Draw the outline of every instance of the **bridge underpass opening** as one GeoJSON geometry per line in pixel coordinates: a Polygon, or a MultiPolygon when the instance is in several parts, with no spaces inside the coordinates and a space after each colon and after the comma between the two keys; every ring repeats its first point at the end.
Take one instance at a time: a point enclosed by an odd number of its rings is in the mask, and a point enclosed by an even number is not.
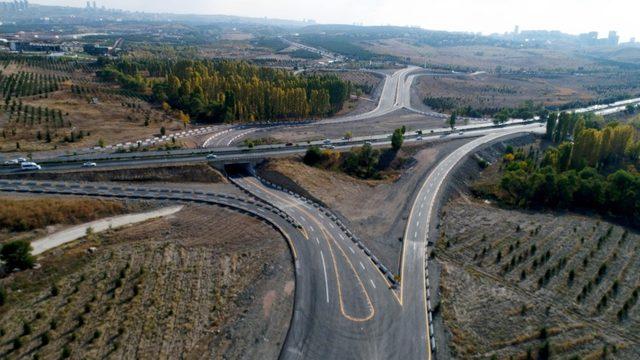
{"type": "Polygon", "coordinates": [[[231,164],[224,164],[224,170],[227,176],[231,177],[253,176],[253,165],[250,163],[235,163],[231,164]]]}

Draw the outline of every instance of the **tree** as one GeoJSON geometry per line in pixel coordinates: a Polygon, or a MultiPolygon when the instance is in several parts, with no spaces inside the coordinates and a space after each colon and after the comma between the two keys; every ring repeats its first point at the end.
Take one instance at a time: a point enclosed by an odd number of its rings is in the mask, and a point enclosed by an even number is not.
{"type": "Polygon", "coordinates": [[[392,135],[391,140],[392,149],[397,152],[398,151],[399,151],[402,146],[404,138],[402,128],[397,128],[399,129],[395,129],[392,135]]]}
{"type": "Polygon", "coordinates": [[[28,242],[21,240],[17,240],[15,241],[9,242],[3,245],[0,251],[0,259],[5,262],[8,269],[11,270],[15,268],[22,269],[22,270],[32,268],[35,262],[34,257],[29,253],[33,250],[31,246],[28,242]]]}
{"type": "Polygon", "coordinates": [[[352,150],[347,157],[343,165],[344,171],[358,177],[366,179],[374,177],[377,174],[376,169],[379,159],[379,151],[372,148],[371,144],[365,144],[361,147],[352,149],[352,150]]]}
{"type": "Polygon", "coordinates": [[[6,302],[7,294],[5,288],[2,286],[0,286],[0,306],[3,306],[6,302]]]}
{"type": "Polygon", "coordinates": [[[184,113],[185,112],[180,111],[179,114],[179,118],[181,122],[182,122],[185,129],[186,129],[188,124],[190,123],[190,119],[189,115],[184,113]]]}
{"type": "Polygon", "coordinates": [[[551,351],[549,342],[547,341],[545,341],[541,347],[538,353],[538,359],[541,360],[545,360],[550,359],[551,355],[551,351]]]}
{"type": "Polygon", "coordinates": [[[347,131],[346,133],[345,131],[344,138],[345,140],[349,140],[351,139],[353,135],[351,131],[347,131]]]}
{"type": "Polygon", "coordinates": [[[303,162],[306,164],[310,166],[314,166],[322,161],[323,161],[324,158],[322,150],[317,146],[311,146],[306,152],[305,157],[304,155],[303,162]]]}
{"type": "Polygon", "coordinates": [[[635,113],[637,110],[637,109],[636,105],[632,104],[630,104],[626,106],[625,112],[630,115],[635,114],[635,113]]]}
{"type": "Polygon", "coordinates": [[[509,119],[510,115],[509,110],[505,108],[505,109],[500,110],[494,117],[494,124],[499,125],[504,124],[509,119]]]}
{"type": "Polygon", "coordinates": [[[456,124],[457,116],[456,112],[453,112],[450,117],[449,120],[449,125],[453,131],[453,128],[454,130],[456,124]]]}
{"type": "Polygon", "coordinates": [[[161,136],[165,136],[166,132],[166,130],[164,126],[160,128],[160,132],[161,136]]]}

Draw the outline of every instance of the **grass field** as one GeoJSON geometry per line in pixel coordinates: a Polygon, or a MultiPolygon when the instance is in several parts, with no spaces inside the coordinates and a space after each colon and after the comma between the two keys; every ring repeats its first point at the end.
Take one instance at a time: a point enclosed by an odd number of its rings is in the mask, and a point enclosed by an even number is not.
{"type": "Polygon", "coordinates": [[[135,207],[129,206],[121,201],[79,198],[37,198],[2,196],[0,200],[0,242],[12,238],[21,237],[28,234],[35,235],[32,231],[37,230],[44,231],[47,227],[55,225],[72,225],[87,222],[101,218],[125,213],[130,211],[134,211],[135,207]]]}

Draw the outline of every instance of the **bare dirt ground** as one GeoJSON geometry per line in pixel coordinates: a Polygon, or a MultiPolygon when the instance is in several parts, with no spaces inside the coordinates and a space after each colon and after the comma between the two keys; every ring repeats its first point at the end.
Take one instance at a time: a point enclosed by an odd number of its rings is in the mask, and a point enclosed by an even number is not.
{"type": "Polygon", "coordinates": [[[49,109],[63,114],[63,125],[59,126],[41,119],[33,118],[28,115],[25,120],[16,121],[17,111],[11,122],[5,108],[0,113],[0,127],[5,131],[4,136],[0,137],[0,151],[18,151],[70,150],[79,148],[96,146],[101,140],[105,145],[147,138],[160,133],[160,128],[164,126],[167,132],[182,130],[182,124],[175,118],[166,115],[158,108],[139,98],[129,96],[114,85],[97,81],[93,73],[77,69],[71,72],[66,72],[25,65],[12,64],[3,70],[4,75],[20,72],[56,76],[66,80],[59,82],[59,90],[44,94],[15,98],[11,99],[36,108],[49,109]],[[73,142],[64,141],[64,136],[70,136],[72,131],[77,135],[73,142]],[[50,130],[52,142],[45,142],[46,129],[50,130]],[[82,139],[76,137],[80,131],[84,132],[82,139]],[[74,92],[73,88],[82,88],[81,93],[74,92]],[[20,149],[16,149],[16,142],[20,142],[20,149]],[[37,137],[39,131],[41,136],[37,137]]]}
{"type": "Polygon", "coordinates": [[[293,275],[290,256],[286,243],[276,231],[256,219],[220,208],[207,206],[190,206],[168,218],[151,220],[143,224],[93,235],[63,247],[48,252],[38,259],[43,268],[21,272],[0,280],[8,294],[8,301],[0,310],[0,358],[24,358],[57,359],[66,354],[74,358],[183,358],[196,359],[277,358],[288,327],[293,304],[293,275]],[[88,251],[90,247],[97,247],[95,252],[88,251]]]}
{"type": "Polygon", "coordinates": [[[470,188],[479,189],[499,179],[499,159],[507,144],[515,146],[543,146],[537,138],[519,137],[492,145],[478,152],[477,156],[493,164],[481,173],[476,158],[471,157],[459,167],[446,191],[453,199],[441,209],[439,223],[432,236],[436,238],[435,259],[428,262],[431,284],[440,291],[432,291],[436,335],[439,346],[439,358],[545,358],[547,350],[555,358],[609,358],[634,359],[638,357],[640,310],[636,304],[640,285],[637,257],[640,237],[638,233],[593,217],[568,213],[541,212],[537,213],[500,208],[471,195],[470,188]]]}
{"type": "Polygon", "coordinates": [[[419,184],[423,181],[430,170],[441,158],[466,142],[466,140],[459,140],[441,144],[403,148],[398,156],[410,158],[396,181],[375,181],[359,180],[342,173],[310,167],[304,164],[297,158],[270,161],[259,170],[260,175],[274,182],[278,182],[304,194],[320,201],[347,220],[350,229],[354,231],[389,268],[396,269],[399,265],[399,257],[402,246],[402,239],[408,213],[419,184]]]}
{"type": "Polygon", "coordinates": [[[547,106],[556,106],[577,101],[590,101],[628,94],[635,94],[640,92],[638,81],[640,75],[636,73],[629,74],[621,72],[612,74],[608,73],[602,73],[583,75],[556,75],[547,77],[534,75],[482,74],[471,76],[425,76],[417,78],[414,83],[417,96],[417,102],[421,102],[426,97],[453,99],[458,107],[469,106],[476,109],[498,109],[504,107],[516,107],[528,100],[547,106]]]}
{"type": "Polygon", "coordinates": [[[618,226],[592,218],[570,214],[538,213],[504,210],[481,202],[457,199],[445,207],[435,256],[442,264],[441,305],[444,321],[450,333],[454,356],[464,358],[472,357],[527,358],[527,351],[536,356],[547,341],[553,357],[595,359],[609,353],[613,358],[634,359],[640,356],[638,331],[640,324],[640,309],[636,303],[640,287],[639,262],[640,235],[618,226]]]}
{"type": "Polygon", "coordinates": [[[347,131],[350,131],[354,137],[361,136],[378,135],[382,133],[387,133],[391,134],[395,129],[404,126],[410,131],[421,129],[434,129],[448,127],[443,119],[420,115],[404,110],[399,110],[391,114],[369,120],[334,124],[329,126],[312,124],[297,127],[255,132],[249,138],[255,139],[269,137],[274,139],[281,143],[292,142],[302,142],[320,140],[328,138],[334,139],[338,139],[343,137],[347,131]]]}
{"type": "Polygon", "coordinates": [[[542,70],[590,68],[598,65],[594,61],[568,52],[546,49],[515,49],[487,46],[468,46],[434,47],[417,43],[413,40],[407,39],[386,39],[363,43],[364,47],[373,52],[398,56],[404,58],[409,58],[412,63],[424,66],[425,60],[430,65],[467,67],[480,70],[493,71],[498,66],[508,70],[542,70]]]}

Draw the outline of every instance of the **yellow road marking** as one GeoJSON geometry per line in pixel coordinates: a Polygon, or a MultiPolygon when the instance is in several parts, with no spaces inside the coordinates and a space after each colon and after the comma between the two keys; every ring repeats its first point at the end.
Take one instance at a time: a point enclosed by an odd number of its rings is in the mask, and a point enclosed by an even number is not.
{"type": "Polygon", "coordinates": [[[355,268],[349,259],[344,251],[337,243],[334,238],[329,235],[323,228],[321,228],[330,251],[331,255],[337,282],[338,286],[339,299],[340,309],[343,316],[348,319],[355,322],[362,322],[370,320],[375,314],[375,309],[363,283],[355,268]],[[359,284],[366,298],[370,310],[370,314],[366,317],[362,318],[354,317],[350,315],[346,314],[344,307],[342,296],[341,285],[339,278],[339,272],[332,247],[328,239],[332,241],[342,253],[344,258],[348,263],[354,273],[359,284]]]}
{"type": "MultiPolygon", "coordinates": [[[[275,193],[268,189],[265,189],[266,192],[286,203],[294,207],[308,216],[309,219],[317,225],[319,229],[323,234],[329,248],[334,266],[334,269],[338,286],[340,309],[343,316],[351,321],[360,322],[370,320],[375,314],[375,310],[370,297],[359,275],[353,265],[344,252],[344,251],[337,243],[333,237],[330,237],[326,231],[324,225],[320,222],[303,207],[296,203],[275,193]],[[371,310],[371,314],[365,318],[357,318],[346,314],[343,304],[341,288],[341,284],[339,278],[339,273],[333,250],[328,238],[332,238],[331,239],[342,253],[355,275],[359,284],[364,292],[367,301],[371,310]]],[[[257,180],[250,178],[247,180],[252,183],[258,187],[257,180]]]]}

